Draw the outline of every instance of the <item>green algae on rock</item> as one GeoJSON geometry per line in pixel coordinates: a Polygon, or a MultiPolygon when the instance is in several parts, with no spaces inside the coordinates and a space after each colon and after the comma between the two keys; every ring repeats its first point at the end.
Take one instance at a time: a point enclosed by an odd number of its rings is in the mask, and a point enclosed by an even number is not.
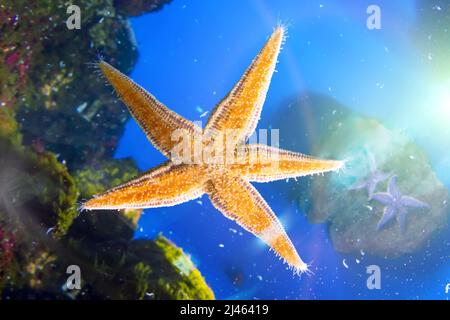
{"type": "Polygon", "coordinates": [[[160,236],[156,239],[155,243],[158,248],[162,252],[172,268],[171,273],[169,273],[170,267],[163,268],[159,271],[164,271],[165,275],[161,275],[166,283],[162,285],[163,291],[162,295],[168,297],[174,297],[177,299],[214,299],[214,295],[210,288],[207,286],[198,269],[196,269],[191,260],[183,251],[182,249],[176,246],[166,238],[160,236]]]}
{"type": "Polygon", "coordinates": [[[63,164],[58,161],[54,154],[46,152],[37,153],[18,145],[13,145],[0,138],[0,161],[1,165],[0,178],[2,182],[1,190],[1,204],[5,213],[12,219],[23,219],[22,224],[26,221],[35,225],[39,225],[43,232],[53,227],[53,236],[58,238],[65,234],[77,214],[76,201],[78,197],[78,191],[72,178],[63,164]]]}
{"type": "MultiPolygon", "coordinates": [[[[299,135],[306,131],[313,155],[323,158],[347,159],[347,167],[340,172],[329,175],[302,179],[294,195],[306,212],[308,219],[315,223],[328,223],[330,236],[336,250],[346,253],[364,251],[375,255],[393,257],[416,251],[444,229],[448,222],[448,192],[434,172],[424,151],[405,135],[397,130],[386,128],[380,121],[354,112],[328,97],[312,95],[302,97],[291,104],[286,118],[298,124],[293,126],[285,122],[280,124],[281,132],[296,130],[299,135]],[[391,223],[379,231],[375,228],[382,215],[383,205],[370,199],[366,189],[352,190],[352,185],[369,174],[369,154],[373,154],[379,171],[397,175],[398,185],[403,194],[410,195],[431,205],[431,210],[412,209],[407,217],[405,231],[401,231],[397,223],[391,223]]],[[[385,192],[387,188],[387,179],[377,185],[375,192],[385,192]]]]}
{"type": "MultiPolygon", "coordinates": [[[[80,191],[80,200],[83,201],[114,186],[119,185],[138,175],[138,169],[133,160],[129,159],[111,159],[99,161],[91,166],[86,166],[78,170],[73,174],[77,185],[80,191]]],[[[98,238],[121,236],[131,239],[142,211],[141,209],[131,209],[127,210],[121,210],[119,215],[106,211],[98,212],[94,213],[90,212],[86,212],[75,222],[74,229],[82,233],[88,229],[95,233],[98,238]]]]}
{"type": "MultiPolygon", "coordinates": [[[[213,299],[214,295],[197,269],[186,254],[167,239],[160,234],[155,240],[133,239],[133,233],[105,233],[101,236],[90,228],[84,227],[80,229],[80,219],[76,219],[74,226],[64,240],[66,244],[65,246],[70,253],[69,260],[63,263],[76,263],[84,272],[84,285],[74,298],[81,299],[86,299],[90,297],[100,297],[104,299],[213,299]]],[[[118,217],[121,213],[104,212],[103,216],[118,217]]],[[[117,218],[116,224],[127,224],[123,219],[117,218]]]]}
{"type": "MultiPolygon", "coordinates": [[[[161,236],[154,240],[133,240],[141,210],[124,210],[119,212],[77,213],[78,202],[139,174],[134,162],[128,159],[111,159],[128,116],[123,105],[116,99],[88,63],[94,62],[99,52],[126,73],[131,71],[137,57],[133,34],[125,15],[139,14],[122,6],[119,14],[112,0],[103,1],[81,0],[75,3],[82,8],[82,29],[69,31],[65,26],[66,8],[70,3],[45,0],[37,2],[5,0],[0,6],[0,81],[0,299],[187,299],[214,298],[212,292],[190,260],[181,250],[161,236]],[[68,291],[65,285],[67,265],[80,265],[82,272],[82,290],[68,291]]],[[[154,7],[142,6],[143,10],[155,11],[154,7]]],[[[142,5],[152,1],[139,1],[142,5]]]]}
{"type": "Polygon", "coordinates": [[[21,145],[22,141],[22,136],[19,131],[18,125],[15,119],[13,111],[9,109],[5,108],[0,108],[0,137],[4,140],[13,145],[21,145]]]}
{"type": "Polygon", "coordinates": [[[148,299],[175,299],[179,300],[194,299],[214,299],[214,294],[205,282],[199,271],[193,264],[189,257],[179,248],[160,234],[154,241],[142,240],[136,240],[130,245],[129,256],[129,263],[133,266],[134,276],[136,281],[130,289],[137,298],[148,299]]]}
{"type": "Polygon", "coordinates": [[[58,161],[54,154],[44,151],[36,152],[21,145],[16,123],[9,110],[1,109],[0,114],[0,164],[0,241],[3,251],[0,257],[0,294],[3,289],[22,288],[26,287],[32,290],[39,290],[45,283],[48,276],[49,267],[55,258],[51,248],[66,232],[77,214],[76,203],[78,192],[73,179],[68,173],[64,165],[58,161]]]}
{"type": "Polygon", "coordinates": [[[90,198],[95,194],[100,193],[114,186],[116,186],[129,180],[137,176],[139,171],[134,161],[130,158],[124,159],[110,159],[99,162],[76,171],[74,174],[75,180],[81,192],[81,198],[90,198]]]}
{"type": "Polygon", "coordinates": [[[122,103],[115,103],[116,99],[89,63],[95,61],[99,53],[126,73],[131,71],[137,58],[137,52],[132,31],[126,18],[116,14],[112,0],[101,2],[89,0],[78,1],[77,5],[82,8],[81,22],[82,28],[78,30],[67,30],[65,23],[67,18],[66,7],[70,4],[46,0],[37,2],[19,0],[2,2],[0,25],[0,45],[3,49],[0,53],[0,76],[2,83],[0,90],[0,105],[14,109],[21,124],[24,143],[28,145],[39,139],[46,149],[59,154],[61,159],[65,160],[70,168],[78,168],[87,162],[100,158],[108,158],[112,155],[128,116],[122,103]]]}
{"type": "Polygon", "coordinates": [[[0,257],[0,296],[10,299],[31,298],[74,299],[213,299],[214,295],[188,257],[178,248],[162,236],[154,240],[132,240],[141,210],[127,210],[116,213],[83,213],[73,221],[77,214],[75,202],[79,194],[77,186],[89,185],[82,193],[86,196],[105,189],[120,181],[136,174],[137,170],[132,160],[109,160],[102,163],[102,175],[94,174],[95,168],[86,168],[77,172],[74,180],[53,154],[43,151],[37,152],[10,142],[19,140],[13,117],[6,117],[7,113],[0,113],[5,121],[0,124],[1,132],[7,135],[0,139],[1,184],[0,205],[0,243],[2,250],[0,257]],[[83,271],[83,286],[81,291],[61,291],[67,277],[66,267],[73,264],[79,265],[83,271]]]}

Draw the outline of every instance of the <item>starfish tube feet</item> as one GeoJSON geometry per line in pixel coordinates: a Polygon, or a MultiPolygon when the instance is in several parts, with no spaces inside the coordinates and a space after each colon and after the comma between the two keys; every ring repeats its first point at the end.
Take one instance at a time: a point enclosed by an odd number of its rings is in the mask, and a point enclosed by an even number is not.
{"type": "Polygon", "coordinates": [[[272,76],[274,72],[281,46],[285,38],[285,27],[279,26],[274,31],[269,39],[228,95],[217,105],[206,126],[205,133],[207,136],[214,132],[228,130],[232,130],[238,132],[234,137],[236,142],[244,139],[249,136],[255,129],[260,117],[261,112],[266,96],[272,76]]]}
{"type": "Polygon", "coordinates": [[[96,196],[82,205],[82,209],[91,210],[119,209],[136,208],[153,208],[157,207],[170,206],[198,198],[203,194],[203,178],[205,173],[201,167],[196,166],[176,165],[166,164],[162,166],[149,171],[149,172],[129,182],[114,188],[96,196]]]}
{"type": "Polygon", "coordinates": [[[231,166],[231,170],[241,172],[249,181],[256,182],[268,182],[293,178],[338,170],[344,167],[345,162],[336,160],[325,160],[311,157],[303,154],[276,148],[264,145],[259,145],[254,144],[247,145],[244,154],[231,166]]]}
{"type": "Polygon", "coordinates": [[[261,239],[297,273],[302,273],[308,270],[307,265],[302,261],[280,222],[271,209],[259,193],[250,183],[239,177],[234,175],[229,171],[224,171],[222,174],[215,177],[208,182],[206,191],[214,206],[227,217],[235,221],[241,226],[261,239]]]}
{"type": "Polygon", "coordinates": [[[136,121],[143,130],[152,144],[167,157],[170,158],[170,152],[177,142],[172,139],[175,130],[184,130],[192,135],[201,134],[201,129],[192,122],[187,120],[166,107],[152,95],[125,75],[104,61],[100,61],[99,64],[100,69],[108,81],[114,88],[120,98],[126,105],[136,121]]]}

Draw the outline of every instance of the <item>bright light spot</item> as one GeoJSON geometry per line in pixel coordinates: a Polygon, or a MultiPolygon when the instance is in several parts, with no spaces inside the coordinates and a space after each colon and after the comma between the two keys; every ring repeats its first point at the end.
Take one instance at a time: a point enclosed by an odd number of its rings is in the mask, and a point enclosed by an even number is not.
{"type": "Polygon", "coordinates": [[[450,88],[448,88],[448,90],[438,93],[436,97],[435,97],[437,105],[437,110],[441,117],[450,118],[450,88]]]}

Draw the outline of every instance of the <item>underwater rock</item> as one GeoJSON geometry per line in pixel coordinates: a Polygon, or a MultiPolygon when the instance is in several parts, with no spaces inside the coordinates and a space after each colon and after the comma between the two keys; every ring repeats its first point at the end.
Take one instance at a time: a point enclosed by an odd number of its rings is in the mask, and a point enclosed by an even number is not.
{"type": "Polygon", "coordinates": [[[23,146],[20,132],[12,110],[0,107],[0,211],[4,214],[0,215],[0,220],[9,221],[14,224],[18,222],[23,224],[26,220],[38,218],[38,225],[47,233],[48,228],[52,228],[54,237],[59,238],[65,234],[77,214],[76,203],[79,193],[74,180],[68,172],[64,164],[59,162],[54,154],[41,150],[37,150],[23,146]],[[37,214],[37,212],[45,212],[37,214]]]}
{"type": "Polygon", "coordinates": [[[26,265],[26,272],[19,273],[22,278],[26,275],[27,281],[18,280],[18,272],[11,278],[11,273],[7,273],[10,280],[5,283],[0,282],[0,298],[7,299],[76,299],[80,300],[95,299],[144,299],[148,300],[173,299],[214,299],[214,294],[188,256],[179,248],[161,235],[153,240],[134,240],[127,243],[120,243],[112,240],[103,242],[99,242],[83,239],[66,238],[64,247],[59,248],[57,255],[50,255],[44,252],[29,261],[26,265]],[[74,264],[80,267],[82,278],[82,285],[80,290],[67,290],[64,285],[67,279],[66,266],[74,264]]]}
{"type": "Polygon", "coordinates": [[[77,214],[76,203],[78,192],[73,179],[68,173],[64,165],[59,162],[53,154],[47,152],[37,153],[20,146],[14,145],[0,138],[0,179],[1,183],[0,192],[0,208],[8,220],[20,220],[20,224],[37,227],[32,231],[34,235],[45,235],[49,228],[53,229],[52,237],[59,238],[65,234],[77,214]]]}
{"type": "MultiPolygon", "coordinates": [[[[139,171],[134,161],[129,159],[110,159],[99,162],[92,166],[88,166],[75,172],[74,176],[76,183],[80,190],[80,197],[81,201],[91,198],[94,194],[98,194],[123,183],[137,176],[139,171]]],[[[129,209],[118,211],[107,211],[109,210],[95,212],[89,211],[82,212],[74,224],[71,231],[72,233],[79,232],[79,234],[88,233],[95,234],[96,240],[114,238],[118,239],[131,240],[132,238],[142,211],[141,209],[129,209]]]]}
{"type": "MultiPolygon", "coordinates": [[[[130,72],[137,58],[136,44],[128,22],[122,14],[117,14],[112,0],[103,1],[81,0],[76,3],[82,10],[81,30],[66,29],[66,3],[47,0],[32,2],[21,0],[5,0],[0,5],[0,100],[0,299],[7,299],[213,299],[214,295],[188,257],[181,250],[161,236],[154,240],[133,240],[141,210],[126,210],[115,212],[78,213],[78,202],[138,175],[137,167],[131,159],[111,159],[129,115],[104,82],[88,64],[100,53],[126,73],[130,72]],[[82,290],[71,290],[65,288],[67,266],[80,265],[82,273],[82,290]]],[[[141,9],[152,10],[150,6],[141,9]]]]}
{"type": "MultiPolygon", "coordinates": [[[[386,128],[380,121],[357,113],[339,104],[331,98],[318,95],[306,95],[290,103],[288,110],[283,110],[283,121],[274,122],[273,127],[279,126],[282,146],[294,144],[294,141],[283,141],[282,136],[296,136],[298,140],[304,140],[303,145],[296,147],[298,152],[309,148],[309,153],[321,158],[340,159],[347,160],[346,168],[339,172],[311,178],[303,178],[298,184],[293,195],[305,210],[309,221],[316,223],[328,223],[330,236],[336,250],[346,253],[364,251],[375,255],[392,257],[416,251],[447,225],[448,217],[448,192],[435,174],[424,151],[404,134],[393,129],[386,128]],[[403,195],[408,195],[432,206],[428,208],[408,208],[408,214],[405,221],[405,229],[403,233],[395,219],[386,224],[381,230],[377,230],[377,225],[383,215],[384,204],[374,200],[366,188],[354,188],[356,184],[373,174],[372,157],[376,163],[376,167],[379,172],[397,176],[397,187],[403,195]],[[303,135],[306,139],[299,139],[303,135]]],[[[389,179],[382,179],[376,183],[375,192],[387,192],[389,179]]]]}
{"type": "MultiPolygon", "coordinates": [[[[7,281],[8,276],[11,270],[14,257],[14,248],[16,244],[16,238],[15,233],[8,228],[4,223],[0,223],[0,292],[1,292],[7,281]]],[[[0,217],[5,215],[0,213],[0,217]]]]}
{"type": "MultiPolygon", "coordinates": [[[[71,259],[76,258],[82,269],[88,271],[83,297],[78,294],[77,298],[99,297],[111,299],[213,299],[214,295],[199,272],[182,250],[165,238],[161,236],[154,240],[133,240],[134,233],[142,210],[138,209],[111,211],[82,212],[74,222],[65,240],[72,253],[71,259]]],[[[130,159],[110,159],[102,162],[93,167],[87,167],[74,173],[76,183],[81,188],[81,198],[89,198],[98,193],[129,180],[138,174],[138,170],[134,162],[130,159]]]]}
{"type": "Polygon", "coordinates": [[[127,16],[138,16],[147,13],[156,11],[161,10],[164,5],[172,2],[172,0],[114,0],[114,5],[118,13],[127,16]]]}
{"type": "Polygon", "coordinates": [[[130,158],[123,159],[113,159],[103,160],[92,165],[93,166],[88,166],[76,171],[73,175],[77,184],[81,190],[80,199],[86,199],[90,198],[94,195],[105,191],[121,184],[134,178],[138,175],[139,171],[134,161],[130,158]]]}
{"type": "Polygon", "coordinates": [[[175,299],[179,300],[194,299],[198,299],[207,300],[214,299],[214,294],[205,282],[199,271],[193,264],[190,258],[179,248],[167,239],[160,235],[154,241],[142,240],[134,241],[130,247],[129,256],[129,263],[134,266],[134,271],[135,283],[133,291],[137,293],[139,299],[175,299]]]}
{"type": "Polygon", "coordinates": [[[132,31],[126,18],[116,14],[112,0],[100,2],[88,0],[78,1],[77,5],[81,8],[81,30],[68,30],[65,23],[68,16],[65,3],[52,1],[29,2],[21,0],[2,2],[0,25],[0,48],[0,61],[0,76],[2,83],[0,90],[0,106],[16,110],[21,126],[25,144],[30,145],[38,139],[45,149],[59,154],[61,159],[66,161],[69,169],[76,168],[100,158],[107,158],[112,156],[128,116],[122,103],[115,103],[117,99],[89,63],[94,62],[100,54],[127,74],[131,71],[137,58],[136,45],[132,31]]]}
{"type": "Polygon", "coordinates": [[[67,247],[70,251],[71,256],[65,256],[66,260],[61,260],[56,263],[58,269],[62,269],[65,264],[70,263],[79,265],[83,273],[83,280],[82,289],[77,292],[71,294],[73,299],[144,299],[148,300],[161,299],[214,299],[214,295],[197,269],[186,254],[163,236],[159,235],[155,240],[133,240],[121,243],[112,239],[108,241],[95,241],[89,238],[77,239],[67,239],[67,247]]]}
{"type": "Polygon", "coordinates": [[[22,141],[22,137],[19,131],[18,125],[15,119],[13,111],[9,109],[5,108],[0,108],[0,138],[4,140],[4,141],[8,143],[16,146],[21,145],[22,141]]]}
{"type": "Polygon", "coordinates": [[[3,108],[0,113],[0,189],[0,293],[4,290],[9,291],[13,288],[22,288],[27,287],[33,290],[38,290],[42,287],[47,286],[47,280],[52,274],[46,271],[55,259],[53,248],[66,232],[77,214],[76,203],[78,192],[73,179],[68,173],[64,165],[58,161],[52,153],[46,152],[36,152],[21,145],[20,135],[17,131],[17,125],[11,111],[3,108]]]}
{"type": "Polygon", "coordinates": [[[127,210],[116,212],[83,213],[78,217],[76,201],[79,193],[77,185],[86,187],[81,193],[86,198],[136,174],[138,169],[130,159],[104,161],[99,167],[90,167],[77,171],[75,178],[70,177],[65,168],[51,152],[38,153],[14,142],[21,141],[17,136],[17,126],[13,117],[7,117],[8,113],[0,113],[4,122],[0,123],[0,133],[6,133],[5,137],[0,136],[0,259],[0,298],[9,299],[213,299],[214,295],[188,257],[181,250],[161,236],[154,240],[132,240],[141,210],[127,210]],[[83,283],[82,290],[68,291],[63,286],[67,278],[66,268],[74,263],[82,269],[83,283]]]}

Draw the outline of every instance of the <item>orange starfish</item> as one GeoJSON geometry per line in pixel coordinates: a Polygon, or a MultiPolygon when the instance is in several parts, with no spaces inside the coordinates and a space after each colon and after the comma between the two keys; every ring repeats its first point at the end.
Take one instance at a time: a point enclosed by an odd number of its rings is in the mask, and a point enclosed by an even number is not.
{"type": "Polygon", "coordinates": [[[267,42],[229,94],[218,104],[203,130],[198,126],[170,110],[149,93],[103,60],[98,64],[101,70],[126,105],[153,145],[169,158],[167,162],[135,179],[101,194],[86,202],[81,208],[91,210],[102,209],[149,208],[174,205],[197,198],[206,193],[215,207],[225,215],[261,239],[298,274],[308,271],[308,265],[302,261],[280,222],[266,202],[250,182],[266,182],[335,170],[339,169],[343,165],[343,161],[323,160],[317,159],[297,153],[258,144],[243,144],[248,136],[255,130],[285,34],[285,28],[277,27],[267,42]],[[193,140],[187,146],[198,145],[221,161],[208,161],[206,153],[197,151],[182,151],[184,162],[172,151],[180,149],[180,139],[173,137],[180,131],[193,140]],[[234,155],[234,161],[230,161],[229,157],[223,157],[224,153],[234,155]],[[222,136],[226,133],[226,146],[222,136]]]}

